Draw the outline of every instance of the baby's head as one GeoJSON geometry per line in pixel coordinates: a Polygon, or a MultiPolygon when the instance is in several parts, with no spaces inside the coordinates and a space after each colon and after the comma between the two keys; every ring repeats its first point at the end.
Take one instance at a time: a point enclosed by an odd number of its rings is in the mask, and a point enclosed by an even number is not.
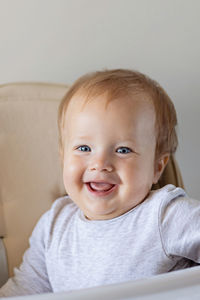
{"type": "Polygon", "coordinates": [[[70,197],[80,208],[88,219],[109,219],[122,215],[143,201],[147,196],[153,184],[157,182],[167,163],[170,154],[175,152],[177,145],[177,137],[175,129],[177,122],[174,106],[166,92],[154,81],[141,73],[129,70],[109,70],[87,74],[77,80],[69,90],[60,105],[58,122],[59,126],[60,150],[63,163],[63,177],[66,190],[70,197]]]}

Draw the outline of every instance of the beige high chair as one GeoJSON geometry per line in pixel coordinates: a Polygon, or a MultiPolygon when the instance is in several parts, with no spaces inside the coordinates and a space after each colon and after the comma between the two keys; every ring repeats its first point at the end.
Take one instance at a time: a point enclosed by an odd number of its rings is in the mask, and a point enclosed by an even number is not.
{"type": "MultiPolygon", "coordinates": [[[[65,194],[64,187],[62,181],[62,171],[58,150],[57,113],[58,106],[67,89],[66,85],[37,83],[20,83],[14,84],[0,85],[0,238],[0,286],[4,284],[9,276],[12,276],[14,267],[18,266],[21,262],[23,253],[28,246],[28,238],[39,217],[48,209],[56,198],[65,194]]],[[[159,188],[168,183],[183,187],[182,178],[174,157],[172,157],[159,183],[155,188],[159,188]]]]}

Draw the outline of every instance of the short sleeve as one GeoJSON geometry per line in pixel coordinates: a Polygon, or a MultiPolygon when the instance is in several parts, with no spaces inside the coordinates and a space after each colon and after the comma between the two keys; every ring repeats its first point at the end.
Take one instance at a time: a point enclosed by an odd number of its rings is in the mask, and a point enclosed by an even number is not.
{"type": "Polygon", "coordinates": [[[48,217],[48,212],[41,217],[33,231],[33,232],[29,240],[30,246],[23,256],[23,261],[20,267],[14,269],[14,276],[8,280],[8,281],[0,290],[0,296],[15,296],[41,293],[52,292],[51,286],[49,282],[48,277],[46,266],[45,257],[46,242],[47,236],[45,232],[47,227],[48,217]]]}
{"type": "Polygon", "coordinates": [[[171,258],[177,257],[184,258],[191,260],[199,264],[200,262],[200,201],[198,200],[191,199],[187,197],[177,197],[177,198],[165,201],[163,201],[160,208],[159,219],[160,234],[164,250],[167,256],[171,258]]]}

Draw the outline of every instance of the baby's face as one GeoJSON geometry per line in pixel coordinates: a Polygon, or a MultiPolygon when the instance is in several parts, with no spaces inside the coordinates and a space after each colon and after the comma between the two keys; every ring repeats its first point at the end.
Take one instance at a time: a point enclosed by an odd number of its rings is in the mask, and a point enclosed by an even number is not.
{"type": "Polygon", "coordinates": [[[65,117],[64,140],[64,166],[63,175],[65,188],[70,197],[79,207],[88,219],[110,219],[121,215],[136,206],[143,201],[148,194],[152,184],[157,181],[158,174],[155,171],[155,148],[156,144],[155,129],[155,114],[153,106],[151,102],[138,96],[133,99],[119,99],[112,101],[106,108],[106,96],[100,96],[85,104],[85,97],[80,95],[75,95],[69,104],[65,117]]]}

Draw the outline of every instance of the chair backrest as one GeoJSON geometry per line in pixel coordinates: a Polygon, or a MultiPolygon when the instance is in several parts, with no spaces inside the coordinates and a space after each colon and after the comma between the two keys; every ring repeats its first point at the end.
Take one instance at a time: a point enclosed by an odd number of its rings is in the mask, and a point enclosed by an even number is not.
{"type": "MultiPolygon", "coordinates": [[[[13,273],[13,268],[19,265],[21,261],[23,253],[28,246],[28,238],[39,217],[49,208],[54,200],[65,193],[64,187],[62,181],[62,168],[59,160],[58,147],[57,116],[58,106],[67,89],[65,85],[34,83],[22,83],[16,84],[1,85],[0,88],[0,195],[0,235],[3,239],[7,255],[9,271],[10,277],[13,273]]],[[[181,176],[174,158],[171,159],[156,189],[168,183],[171,183],[179,186],[183,186],[181,176]]]]}
{"type": "Polygon", "coordinates": [[[64,188],[62,184],[61,164],[59,160],[58,149],[57,114],[58,106],[67,89],[65,85],[52,84],[30,83],[23,83],[19,84],[10,84],[0,86],[0,191],[0,213],[2,216],[0,226],[0,235],[4,237],[4,242],[7,254],[9,270],[10,276],[14,267],[20,264],[23,252],[28,247],[28,238],[36,222],[43,212],[47,210],[55,199],[64,193],[64,188]]]}

